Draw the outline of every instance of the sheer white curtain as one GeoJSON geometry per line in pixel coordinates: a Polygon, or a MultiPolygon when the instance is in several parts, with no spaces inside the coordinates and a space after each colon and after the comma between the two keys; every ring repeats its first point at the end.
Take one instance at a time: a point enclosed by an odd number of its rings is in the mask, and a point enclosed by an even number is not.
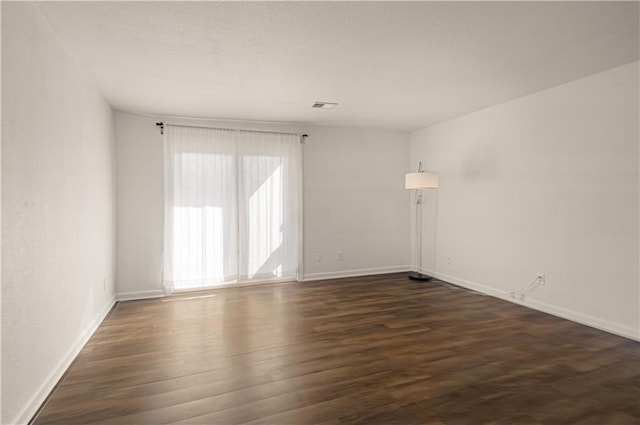
{"type": "Polygon", "coordinates": [[[167,293],[183,289],[194,289],[226,283],[296,277],[298,264],[299,214],[301,179],[301,155],[299,137],[293,134],[287,134],[176,126],[167,125],[164,138],[165,176],[164,286],[167,293]]]}

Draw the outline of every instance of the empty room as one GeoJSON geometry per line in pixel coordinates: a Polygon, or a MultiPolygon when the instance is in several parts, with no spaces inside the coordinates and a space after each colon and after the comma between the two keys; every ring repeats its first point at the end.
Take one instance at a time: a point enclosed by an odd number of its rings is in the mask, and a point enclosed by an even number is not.
{"type": "Polygon", "coordinates": [[[379,2],[1,1],[1,424],[225,424],[414,424],[455,425],[640,424],[640,2],[379,2]]]}

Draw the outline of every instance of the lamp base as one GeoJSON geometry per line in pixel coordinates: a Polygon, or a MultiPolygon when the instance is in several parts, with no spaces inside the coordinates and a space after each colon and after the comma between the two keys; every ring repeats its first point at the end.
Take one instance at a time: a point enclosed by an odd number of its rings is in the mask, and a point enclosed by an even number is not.
{"type": "Polygon", "coordinates": [[[432,277],[415,271],[413,271],[408,274],[408,278],[412,280],[423,281],[428,281],[432,279],[432,277]]]}

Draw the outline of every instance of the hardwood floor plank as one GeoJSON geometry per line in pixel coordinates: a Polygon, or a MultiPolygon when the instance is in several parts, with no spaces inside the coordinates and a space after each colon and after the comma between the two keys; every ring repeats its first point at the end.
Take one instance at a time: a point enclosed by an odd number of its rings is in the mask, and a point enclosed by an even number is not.
{"type": "Polygon", "coordinates": [[[435,281],[425,283],[408,280],[403,273],[298,284],[281,284],[213,290],[161,299],[119,303],[84,348],[32,423],[37,424],[152,424],[431,424],[435,425],[502,424],[640,424],[640,344],[632,341],[490,297],[442,285],[435,281]]]}

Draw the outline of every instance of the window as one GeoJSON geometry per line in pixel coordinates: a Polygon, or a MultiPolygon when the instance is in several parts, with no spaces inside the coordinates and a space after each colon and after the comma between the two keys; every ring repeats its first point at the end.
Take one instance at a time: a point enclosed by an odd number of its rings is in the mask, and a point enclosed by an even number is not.
{"type": "Polygon", "coordinates": [[[299,135],[179,126],[167,126],[164,138],[165,166],[165,179],[164,284],[167,291],[195,289],[227,283],[259,281],[282,278],[296,278],[298,264],[301,175],[301,153],[299,135]]]}

